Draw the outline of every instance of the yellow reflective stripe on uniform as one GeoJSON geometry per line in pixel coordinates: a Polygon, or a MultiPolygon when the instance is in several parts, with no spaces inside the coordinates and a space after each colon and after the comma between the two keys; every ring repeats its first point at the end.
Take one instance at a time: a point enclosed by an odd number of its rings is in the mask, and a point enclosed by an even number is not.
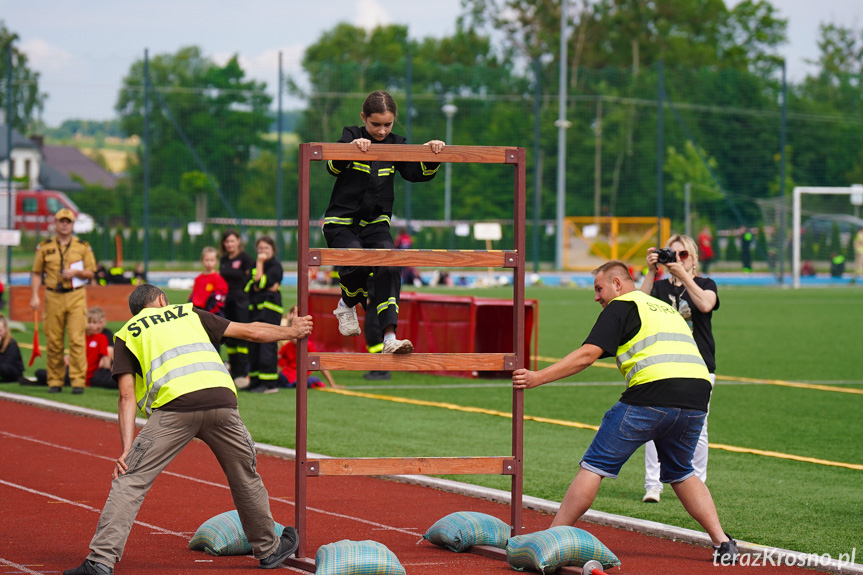
{"type": "Polygon", "coordinates": [[[361,220],[359,225],[362,227],[373,224],[385,222],[389,224],[390,222],[390,217],[386,215],[383,215],[371,221],[361,220]]]}
{"type": "Polygon", "coordinates": [[[383,343],[381,343],[371,346],[367,346],[367,349],[369,353],[378,353],[382,352],[383,348],[383,343]]]}
{"type": "Polygon", "coordinates": [[[440,165],[432,169],[428,168],[425,164],[424,162],[420,162],[421,167],[422,171],[422,175],[427,176],[433,175],[437,172],[440,165]]]}
{"type": "Polygon", "coordinates": [[[165,363],[182,355],[188,353],[214,351],[212,344],[202,343],[192,343],[173,348],[166,351],[158,357],[151,359],[150,369],[147,372],[146,382],[149,389],[152,381],[152,373],[159,368],[165,363]]]}
{"type": "Polygon", "coordinates": [[[235,348],[235,353],[240,354],[248,354],[248,347],[243,346],[239,346],[235,348]]]}
{"type": "Polygon", "coordinates": [[[354,222],[352,218],[329,217],[324,218],[324,224],[350,225],[354,222]]]}
{"type": "Polygon", "coordinates": [[[397,314],[399,310],[399,307],[396,301],[396,297],[390,297],[387,301],[383,302],[377,306],[377,311],[379,314],[390,306],[394,306],[397,314]]]}
{"type": "Polygon", "coordinates": [[[284,308],[278,305],[271,302],[266,301],[261,303],[256,307],[260,310],[263,309],[268,309],[276,312],[280,314],[284,314],[284,308]]]}
{"type": "Polygon", "coordinates": [[[667,363],[684,364],[690,364],[706,367],[703,360],[700,356],[696,356],[679,354],[666,354],[647,357],[642,360],[635,363],[631,368],[626,375],[627,384],[629,384],[632,378],[647,368],[654,365],[667,363]]]}
{"type": "Polygon", "coordinates": [[[344,291],[347,296],[351,297],[355,297],[360,294],[368,298],[368,293],[364,288],[359,288],[353,292],[349,291],[344,285],[340,283],[340,288],[344,291]]]}
{"type": "Polygon", "coordinates": [[[261,380],[264,381],[274,381],[278,379],[278,373],[259,373],[257,377],[261,380]]]}
{"type": "Polygon", "coordinates": [[[341,172],[340,170],[336,169],[333,163],[333,160],[328,160],[327,164],[331,172],[335,174],[340,174],[341,172]]]}
{"type": "Polygon", "coordinates": [[[370,165],[357,162],[352,162],[351,166],[350,167],[355,170],[370,174],[370,165]]]}
{"type": "Polygon", "coordinates": [[[387,168],[380,168],[378,171],[378,176],[383,177],[384,177],[395,174],[395,170],[394,166],[391,166],[387,168]]]}
{"type": "Polygon", "coordinates": [[[637,334],[629,341],[618,347],[616,354],[617,364],[629,387],[672,378],[709,379],[709,374],[688,326],[678,312],[668,304],[639,291],[634,291],[620,296],[614,300],[629,301],[635,304],[642,324],[637,334]]]}
{"type": "Polygon", "coordinates": [[[267,278],[266,274],[263,274],[258,282],[258,287],[262,289],[266,287],[267,279],[267,278]]]}
{"type": "MultiPolygon", "coordinates": [[[[171,370],[157,380],[153,382],[152,387],[148,386],[148,390],[147,395],[138,402],[138,407],[149,416],[152,414],[152,406],[158,395],[163,385],[176,378],[208,371],[215,371],[224,373],[231,376],[222,362],[200,362],[181,366],[171,370]]],[[[147,372],[149,377],[151,372],[147,372]]]]}
{"type": "Polygon", "coordinates": [[[640,352],[646,348],[659,342],[684,342],[688,343],[692,338],[686,334],[668,333],[660,333],[643,338],[645,339],[633,343],[629,350],[617,356],[617,359],[619,364],[627,361],[632,358],[635,354],[640,352]]]}

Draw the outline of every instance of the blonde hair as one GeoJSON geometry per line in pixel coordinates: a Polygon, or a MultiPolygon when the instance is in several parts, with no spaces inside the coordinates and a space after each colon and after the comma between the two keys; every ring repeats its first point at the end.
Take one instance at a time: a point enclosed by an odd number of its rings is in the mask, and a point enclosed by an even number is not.
{"type": "Polygon", "coordinates": [[[214,247],[210,246],[207,246],[202,249],[200,260],[201,259],[202,261],[207,254],[215,254],[218,260],[219,255],[219,251],[214,247]]]}
{"type": "Polygon", "coordinates": [[[85,316],[89,319],[91,318],[102,322],[106,322],[106,315],[104,311],[101,307],[95,306],[88,309],[85,316]]]}
{"type": "Polygon", "coordinates": [[[692,274],[693,276],[697,275],[697,268],[699,260],[699,255],[697,242],[690,236],[683,234],[676,234],[671,236],[666,243],[666,247],[669,248],[673,243],[678,242],[682,243],[693,259],[693,263],[692,274]]]}
{"type": "Polygon", "coordinates": [[[5,328],[5,332],[0,340],[0,352],[5,352],[8,346],[12,339],[11,332],[9,328],[8,323],[6,316],[2,313],[0,313],[0,324],[5,328]]]}

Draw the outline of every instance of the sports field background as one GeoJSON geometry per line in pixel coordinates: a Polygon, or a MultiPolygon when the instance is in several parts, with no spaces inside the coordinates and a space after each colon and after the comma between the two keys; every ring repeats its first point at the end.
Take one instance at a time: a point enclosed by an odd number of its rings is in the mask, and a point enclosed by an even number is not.
{"type": "MultiPolygon", "coordinates": [[[[707,478],[725,528],[737,539],[809,553],[829,553],[834,557],[862,547],[863,505],[859,496],[863,478],[863,450],[857,438],[863,437],[861,354],[863,345],[863,288],[849,287],[800,290],[720,287],[721,308],[714,316],[718,369],[709,422],[711,449],[707,478]]],[[[367,382],[358,371],[333,374],[348,389],[309,393],[309,451],[336,456],[416,456],[501,455],[509,453],[511,388],[508,381],[471,380],[395,372],[390,382],[367,382]],[[461,411],[465,407],[482,409],[484,413],[461,411]]],[[[603,414],[624,389],[618,373],[606,359],[603,366],[590,368],[578,376],[525,393],[525,494],[560,501],[603,414]]],[[[540,300],[540,358],[559,358],[581,344],[600,310],[589,289],[528,288],[527,297],[540,300]]],[[[615,481],[605,481],[593,509],[698,529],[667,488],[659,505],[643,504],[643,455],[639,451],[615,481]]],[[[257,442],[294,447],[294,392],[284,390],[275,395],[240,394],[241,413],[257,442]]],[[[82,397],[64,393],[50,399],[116,412],[116,392],[91,388],[82,397]]],[[[452,478],[508,490],[508,480],[501,477],[473,476],[452,478]]],[[[2,383],[2,391],[48,396],[44,389],[2,383]]],[[[511,289],[482,290],[482,296],[511,298],[511,289]]],[[[14,335],[23,344],[32,342],[32,331],[14,335]]],[[[185,301],[187,293],[168,292],[173,301],[185,301]]],[[[296,293],[285,289],[285,302],[294,300],[296,293]]],[[[22,349],[26,365],[30,350],[22,349]]]]}

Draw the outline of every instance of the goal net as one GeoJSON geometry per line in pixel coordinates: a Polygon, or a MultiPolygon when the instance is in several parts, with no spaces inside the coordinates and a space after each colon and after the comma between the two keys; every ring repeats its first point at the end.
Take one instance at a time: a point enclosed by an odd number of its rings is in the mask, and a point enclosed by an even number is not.
{"type": "MultiPolygon", "coordinates": [[[[791,206],[790,231],[793,284],[795,288],[800,287],[802,262],[829,262],[837,257],[853,260],[853,251],[851,247],[854,235],[863,225],[863,219],[860,214],[863,203],[863,185],[854,185],[850,187],[797,187],[793,190],[791,206]]],[[[776,209],[776,214],[782,219],[782,210],[776,209]]]]}

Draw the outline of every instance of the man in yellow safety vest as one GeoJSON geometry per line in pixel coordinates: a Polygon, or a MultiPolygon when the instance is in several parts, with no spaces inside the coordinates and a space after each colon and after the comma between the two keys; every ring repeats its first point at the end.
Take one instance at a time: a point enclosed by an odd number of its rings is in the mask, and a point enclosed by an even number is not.
{"type": "Polygon", "coordinates": [[[572,525],[591,507],[604,477],[615,478],[626,461],[642,445],[651,440],[655,441],[660,461],[660,481],[670,484],[690,515],[704,527],[714,544],[714,564],[733,564],[738,556],[737,543],[723,531],[709,490],[692,469],[692,458],[706,415],[711,388],[708,371],[684,319],[669,305],[637,290],[626,265],[618,261],[609,261],[595,270],[595,300],[602,305],[603,310],[583,345],[555,364],[536,372],[520,369],[513,371],[513,386],[517,389],[529,389],[573,375],[587,368],[600,358],[614,356],[626,383],[626,389],[617,403],[606,413],[593,441],[580,462],[580,468],[566,494],[551,526],[572,525]]]}
{"type": "Polygon", "coordinates": [[[120,560],[129,534],[144,497],[161,471],[196,437],[205,442],[215,455],[226,475],[242,526],[261,568],[276,568],[297,550],[298,542],[296,529],[286,526],[280,537],[275,533],[267,492],[257,471],[254,443],[238,412],[235,385],[214,346],[227,337],[259,342],[272,342],[309,336],[312,329],[312,316],[294,317],[290,327],[261,323],[236,323],[195,308],[192,304],[170,305],[163,291],[148,283],[135,288],[129,297],[129,308],[134,317],[116,333],[113,374],[119,385],[119,422],[122,450],[114,465],[112,487],[91,543],[89,556],[79,567],[65,571],[63,575],[111,575],[116,562],[120,560]],[[149,417],[147,423],[135,438],[135,418],[138,411],[149,417]]]}

